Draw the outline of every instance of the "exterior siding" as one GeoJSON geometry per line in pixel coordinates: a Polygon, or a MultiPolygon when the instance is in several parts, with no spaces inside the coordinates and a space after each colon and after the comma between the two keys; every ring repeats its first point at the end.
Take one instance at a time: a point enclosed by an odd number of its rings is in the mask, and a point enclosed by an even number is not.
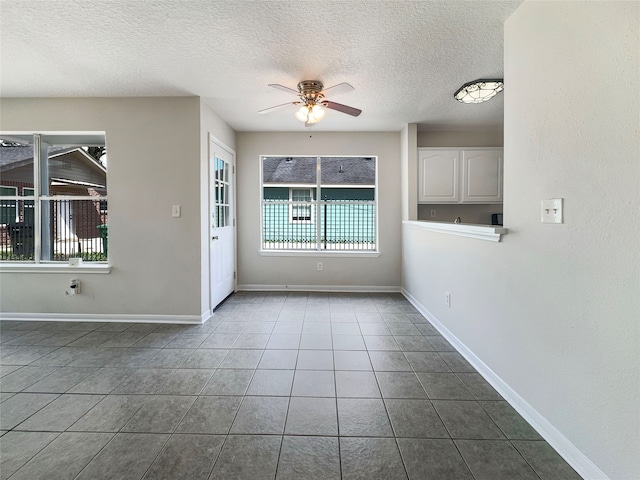
{"type": "MultiPolygon", "coordinates": [[[[320,237],[322,242],[334,244],[374,244],[376,236],[374,188],[322,188],[321,193],[320,210],[318,219],[317,203],[313,202],[309,204],[312,212],[310,221],[291,221],[289,195],[289,187],[265,187],[263,209],[263,242],[307,244],[311,250],[317,248],[315,244],[318,224],[320,225],[320,237]]],[[[315,200],[315,189],[312,189],[315,200]]]]}

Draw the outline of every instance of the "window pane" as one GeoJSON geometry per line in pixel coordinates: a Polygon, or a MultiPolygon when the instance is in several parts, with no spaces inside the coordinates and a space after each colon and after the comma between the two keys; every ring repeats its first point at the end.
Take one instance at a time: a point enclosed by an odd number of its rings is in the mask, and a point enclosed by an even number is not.
{"type": "Polygon", "coordinates": [[[0,185],[7,187],[13,187],[17,190],[4,190],[0,191],[0,195],[24,196],[34,194],[25,192],[24,189],[33,188],[34,184],[33,151],[33,135],[12,137],[7,136],[0,137],[0,185]]]}
{"type": "Polygon", "coordinates": [[[107,196],[106,177],[106,163],[105,156],[101,154],[104,150],[95,150],[100,147],[49,145],[47,162],[46,166],[47,170],[48,186],[43,185],[43,194],[51,196],[61,195],[68,196],[107,196]],[[91,155],[100,155],[99,160],[91,155]],[[49,188],[47,193],[44,188],[49,188]]]}
{"type": "Polygon", "coordinates": [[[262,244],[264,250],[314,250],[375,251],[377,247],[376,205],[375,201],[376,169],[375,157],[320,157],[320,191],[316,192],[315,182],[318,165],[318,157],[263,157],[262,244]]]}
{"type": "Polygon", "coordinates": [[[317,161],[316,157],[263,157],[263,184],[303,184],[316,185],[316,175],[317,161]]]}
{"type": "Polygon", "coordinates": [[[323,222],[321,227],[324,250],[376,250],[375,178],[375,159],[368,157],[333,157],[331,158],[322,158],[322,218],[323,222]]]}
{"type": "Polygon", "coordinates": [[[106,260],[107,246],[106,151],[104,145],[104,134],[51,134],[31,135],[7,135],[0,138],[0,184],[6,188],[0,189],[0,221],[11,222],[7,224],[0,223],[0,260],[23,260],[66,261],[71,256],[81,256],[85,261],[106,260]],[[47,200],[40,198],[39,217],[36,217],[36,193],[41,196],[90,197],[95,199],[71,200],[67,199],[47,200]],[[36,137],[40,137],[45,154],[44,158],[34,152],[36,137]],[[40,183],[36,182],[34,165],[36,161],[39,165],[44,181],[40,183]],[[40,243],[41,259],[34,258],[35,246],[40,243]],[[41,231],[40,239],[34,238],[36,227],[41,231]],[[6,198],[8,194],[19,197],[31,197],[23,199],[6,198]]]}
{"type": "MultiPolygon", "coordinates": [[[[19,261],[32,261],[34,258],[35,245],[34,234],[34,225],[32,219],[29,223],[22,221],[5,224],[0,227],[0,260],[19,261]]],[[[17,201],[17,209],[21,212],[24,208],[23,201],[17,201]]]]}
{"type": "Polygon", "coordinates": [[[0,260],[20,261],[25,260],[31,261],[34,257],[33,222],[33,202],[13,199],[1,198],[5,196],[28,196],[33,195],[34,176],[33,159],[33,135],[21,136],[0,136],[0,260]]]}
{"type": "Polygon", "coordinates": [[[41,206],[41,259],[49,261],[67,261],[71,257],[81,257],[85,261],[106,261],[108,252],[108,210],[106,177],[107,161],[105,146],[96,145],[94,138],[91,145],[82,144],[83,136],[67,137],[69,144],[67,144],[64,136],[43,136],[42,142],[47,145],[47,157],[44,167],[48,183],[41,186],[43,195],[55,197],[92,197],[96,200],[83,199],[79,200],[59,199],[43,200],[41,206]]]}
{"type": "Polygon", "coordinates": [[[366,185],[375,186],[375,160],[370,157],[323,157],[321,160],[321,181],[323,186],[338,185],[366,185]]]}
{"type": "Polygon", "coordinates": [[[61,261],[66,261],[71,257],[80,257],[87,261],[107,261],[108,235],[105,215],[101,210],[101,200],[41,200],[41,206],[42,217],[49,225],[49,236],[42,239],[42,256],[44,260],[61,261]]]}

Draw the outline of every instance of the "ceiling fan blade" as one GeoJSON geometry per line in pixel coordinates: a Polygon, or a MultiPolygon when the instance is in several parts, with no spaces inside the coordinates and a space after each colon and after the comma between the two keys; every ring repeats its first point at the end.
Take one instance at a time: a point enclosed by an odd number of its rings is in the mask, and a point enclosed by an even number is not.
{"type": "Polygon", "coordinates": [[[356,108],[341,104],[329,101],[323,101],[322,104],[327,108],[339,111],[343,113],[357,117],[362,113],[362,110],[356,108]]]}
{"type": "Polygon", "coordinates": [[[321,93],[326,96],[333,96],[348,93],[354,90],[354,87],[349,84],[350,83],[343,82],[323,90],[321,93]]]}
{"type": "Polygon", "coordinates": [[[296,94],[294,95],[299,95],[299,93],[298,91],[280,84],[268,84],[270,87],[281,90],[286,92],[296,94]]]}
{"type": "Polygon", "coordinates": [[[262,114],[268,113],[279,108],[291,105],[297,105],[301,103],[299,102],[290,102],[278,105],[261,110],[257,113],[262,114]]]}

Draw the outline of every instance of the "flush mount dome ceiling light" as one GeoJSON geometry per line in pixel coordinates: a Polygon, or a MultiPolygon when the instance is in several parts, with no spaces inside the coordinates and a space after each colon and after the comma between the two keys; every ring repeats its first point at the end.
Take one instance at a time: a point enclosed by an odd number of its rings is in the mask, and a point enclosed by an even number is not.
{"type": "Polygon", "coordinates": [[[482,103],[492,98],[499,92],[503,91],[504,85],[503,79],[479,79],[462,85],[455,93],[454,98],[462,103],[482,103]]]}

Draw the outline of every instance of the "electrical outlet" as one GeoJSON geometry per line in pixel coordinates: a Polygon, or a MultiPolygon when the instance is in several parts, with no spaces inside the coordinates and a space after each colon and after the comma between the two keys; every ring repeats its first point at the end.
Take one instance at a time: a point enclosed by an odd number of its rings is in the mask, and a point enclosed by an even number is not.
{"type": "Polygon", "coordinates": [[[72,279],[71,278],[69,288],[64,292],[67,296],[80,294],[80,281],[76,279],[72,279]]]}
{"type": "Polygon", "coordinates": [[[563,198],[553,198],[555,199],[541,200],[541,219],[542,223],[550,223],[563,224],[563,198]]]}
{"type": "Polygon", "coordinates": [[[430,212],[430,216],[431,218],[435,218],[436,216],[436,209],[431,209],[430,212]]]}
{"type": "Polygon", "coordinates": [[[323,264],[322,262],[318,262],[317,265],[317,269],[318,271],[322,271],[323,269],[323,264]]]}
{"type": "Polygon", "coordinates": [[[445,292],[445,304],[447,307],[451,307],[451,296],[449,292],[445,292]]]}

